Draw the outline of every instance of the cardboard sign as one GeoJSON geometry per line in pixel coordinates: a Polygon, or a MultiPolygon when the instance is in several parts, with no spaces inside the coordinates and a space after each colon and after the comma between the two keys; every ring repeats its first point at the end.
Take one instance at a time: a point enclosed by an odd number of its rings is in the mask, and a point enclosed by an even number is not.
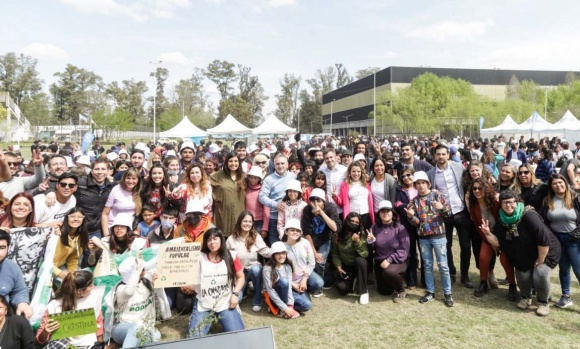
{"type": "Polygon", "coordinates": [[[157,270],[158,277],[154,284],[154,288],[177,287],[192,285],[199,279],[199,270],[201,243],[194,243],[170,244],[164,244],[159,247],[157,270]]]}
{"type": "Polygon", "coordinates": [[[59,323],[59,327],[51,336],[51,340],[57,340],[76,336],[89,334],[97,332],[97,326],[94,309],[90,308],[91,309],[86,309],[66,312],[49,315],[49,317],[59,323]]]}

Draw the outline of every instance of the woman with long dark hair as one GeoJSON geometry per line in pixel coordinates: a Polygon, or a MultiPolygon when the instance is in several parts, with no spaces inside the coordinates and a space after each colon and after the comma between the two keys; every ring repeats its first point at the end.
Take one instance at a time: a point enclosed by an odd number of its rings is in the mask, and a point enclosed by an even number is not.
{"type": "Polygon", "coordinates": [[[355,212],[351,212],[346,216],[341,230],[333,236],[332,241],[331,253],[333,264],[336,268],[339,275],[339,279],[334,285],[341,296],[353,292],[354,280],[357,280],[355,292],[360,296],[359,303],[363,305],[368,303],[368,264],[366,259],[368,256],[367,241],[367,237],[361,215],[355,212]]]}
{"type": "Polygon", "coordinates": [[[204,235],[199,266],[199,279],[195,283],[196,297],[189,325],[188,337],[197,337],[208,334],[211,324],[204,320],[214,311],[224,332],[243,330],[244,326],[238,307],[240,293],[245,282],[243,268],[239,258],[228,251],[224,235],[219,228],[211,228],[204,235]]]}
{"type": "Polygon", "coordinates": [[[574,229],[580,226],[580,201],[576,193],[573,191],[563,175],[559,174],[552,174],[548,181],[548,193],[542,208],[539,212],[548,226],[561,243],[561,252],[559,264],[559,280],[561,285],[562,295],[556,306],[560,308],[570,307],[573,303],[570,297],[571,280],[570,273],[571,268],[577,278],[580,282],[580,241],[573,239],[570,234],[574,229]]]}
{"type": "Polygon", "coordinates": [[[336,204],[344,209],[343,215],[347,215],[351,212],[357,212],[361,217],[365,229],[369,229],[375,221],[375,216],[373,202],[373,196],[371,190],[371,186],[367,179],[365,166],[361,165],[358,161],[354,161],[348,166],[346,178],[340,187],[339,195],[336,195],[336,188],[332,187],[332,196],[336,204]]]}
{"type": "Polygon", "coordinates": [[[92,347],[95,343],[103,341],[103,318],[100,305],[100,299],[92,294],[93,286],[93,275],[90,271],[84,270],[78,270],[68,274],[63,280],[62,283],[55,293],[54,297],[48,304],[39,329],[36,335],[36,342],[42,346],[47,345],[47,348],[57,348],[70,346],[81,347],[92,347]],[[49,315],[78,310],[85,310],[87,309],[95,309],[95,314],[97,326],[97,332],[93,333],[52,341],[51,336],[60,326],[56,320],[49,318],[49,315]]]}
{"type": "Polygon", "coordinates": [[[235,225],[239,212],[243,211],[245,207],[245,191],[246,187],[245,176],[237,156],[229,152],[224,158],[224,164],[223,169],[215,173],[210,176],[210,181],[213,188],[214,218],[214,223],[225,234],[229,236],[235,225]]]}
{"type": "Polygon", "coordinates": [[[226,246],[229,251],[235,251],[242,264],[245,278],[244,286],[240,292],[240,300],[243,300],[243,295],[249,282],[252,281],[254,289],[253,302],[252,310],[256,312],[261,311],[261,297],[262,265],[258,259],[260,255],[265,258],[269,258],[270,250],[256,230],[254,218],[252,213],[248,211],[243,211],[239,216],[232,234],[227,239],[226,246]]]}
{"type": "Polygon", "coordinates": [[[89,234],[85,219],[84,211],[80,207],[75,207],[68,211],[62,225],[60,238],[55,251],[54,261],[53,276],[63,279],[70,273],[78,269],[79,263],[84,251],[88,249],[89,239],[89,234]]]}
{"type": "Polygon", "coordinates": [[[155,210],[155,217],[159,219],[163,207],[168,203],[171,192],[173,188],[169,181],[169,177],[165,168],[161,163],[154,163],[149,170],[149,175],[148,179],[145,183],[142,191],[141,192],[141,197],[143,205],[148,204],[152,206],[155,210]]]}
{"type": "Polygon", "coordinates": [[[0,348],[9,349],[35,349],[34,336],[31,326],[24,316],[19,316],[11,315],[11,308],[8,302],[4,296],[0,295],[0,335],[0,348]]]}
{"type": "Polygon", "coordinates": [[[189,201],[194,199],[200,202],[203,206],[208,217],[211,218],[212,214],[212,206],[213,202],[212,195],[212,187],[208,178],[202,165],[198,164],[191,164],[185,171],[183,175],[183,183],[174,189],[172,195],[173,199],[180,201],[181,212],[180,213],[180,222],[184,220],[186,208],[189,201]]]}
{"type": "MultiPolygon", "coordinates": [[[[498,283],[494,275],[493,270],[495,265],[496,251],[486,239],[480,227],[485,219],[492,230],[499,217],[500,204],[496,192],[488,181],[481,177],[475,179],[469,188],[468,205],[468,209],[472,220],[482,238],[482,243],[479,256],[480,286],[474,292],[475,297],[481,297],[488,292],[488,288],[498,288],[498,283]]],[[[505,255],[501,253],[500,261],[506,273],[509,285],[508,300],[515,301],[517,297],[517,293],[515,281],[515,276],[513,268],[505,255]]]]}

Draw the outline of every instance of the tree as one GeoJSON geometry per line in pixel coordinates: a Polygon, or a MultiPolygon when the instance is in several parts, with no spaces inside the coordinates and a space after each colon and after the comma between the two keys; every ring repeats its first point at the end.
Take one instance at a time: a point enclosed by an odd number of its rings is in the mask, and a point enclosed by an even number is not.
{"type": "Polygon", "coordinates": [[[51,101],[49,96],[45,93],[41,92],[31,97],[27,97],[23,99],[20,106],[21,110],[24,108],[28,111],[24,116],[30,123],[32,127],[37,127],[43,125],[48,125],[53,124],[54,120],[51,114],[51,101]]]}
{"type": "Polygon", "coordinates": [[[128,111],[118,108],[111,110],[102,109],[93,113],[92,118],[95,123],[97,128],[103,130],[103,139],[108,140],[118,135],[119,132],[127,131],[131,129],[133,125],[132,116],[128,111]]]}
{"type": "Polygon", "coordinates": [[[309,94],[307,90],[304,89],[300,91],[299,98],[300,106],[299,115],[301,128],[300,131],[308,130],[308,133],[317,134],[322,132],[322,116],[320,112],[320,104],[316,101],[314,97],[309,94]]]}
{"type": "Polygon", "coordinates": [[[377,67],[367,67],[369,68],[362,69],[357,71],[355,75],[356,79],[359,80],[365,77],[372,75],[377,72],[381,70],[381,68],[377,67]]]}
{"type": "Polygon", "coordinates": [[[510,79],[508,86],[506,88],[506,99],[519,99],[519,91],[520,83],[518,78],[517,78],[514,73],[510,79]]]}
{"type": "MultiPolygon", "coordinates": [[[[37,65],[39,60],[23,54],[17,55],[11,52],[0,57],[0,90],[8,91],[17,104],[20,104],[23,99],[27,97],[32,97],[41,91],[43,81],[38,76],[37,65]]],[[[21,107],[21,111],[26,115],[27,110],[21,107]]]]}
{"type": "Polygon", "coordinates": [[[297,121],[298,94],[300,86],[301,77],[297,77],[292,74],[285,74],[283,78],[280,82],[281,89],[281,93],[276,95],[277,101],[277,108],[274,113],[281,121],[288,125],[295,126],[297,121]]]}
{"type": "Polygon", "coordinates": [[[162,114],[166,108],[165,88],[165,84],[168,77],[169,73],[168,69],[162,67],[158,67],[155,71],[150,74],[150,76],[155,78],[156,82],[156,86],[155,101],[151,96],[147,99],[152,103],[149,112],[149,120],[153,120],[154,115],[156,117],[162,114]],[[155,105],[155,113],[153,113],[153,108],[155,105]]]}
{"type": "Polygon", "coordinates": [[[79,114],[89,114],[91,103],[92,105],[91,96],[96,96],[90,92],[96,92],[100,93],[103,89],[103,82],[101,77],[94,73],[70,64],[68,64],[63,72],[58,72],[53,75],[59,79],[49,87],[53,98],[54,104],[53,112],[56,117],[61,120],[73,123],[78,123],[79,114]]]}
{"type": "Polygon", "coordinates": [[[219,114],[216,124],[219,124],[229,114],[234,115],[238,121],[247,127],[252,128],[254,127],[254,124],[252,110],[252,106],[239,96],[231,96],[230,98],[221,100],[218,108],[219,114]]]}
{"type": "Polygon", "coordinates": [[[216,84],[222,100],[227,99],[230,95],[233,89],[230,85],[237,80],[238,76],[234,70],[235,65],[227,61],[214,60],[213,62],[208,65],[207,69],[204,73],[208,79],[216,84]]]}
{"type": "Polygon", "coordinates": [[[253,124],[258,124],[262,118],[262,110],[264,106],[264,102],[269,98],[264,93],[264,89],[259,81],[258,76],[250,76],[251,68],[238,64],[239,85],[240,97],[250,105],[253,118],[253,124]]]}
{"type": "Polygon", "coordinates": [[[136,81],[132,78],[131,80],[122,80],[122,86],[119,86],[119,82],[113,82],[107,85],[106,92],[114,101],[116,107],[129,112],[132,116],[134,122],[138,120],[145,120],[144,95],[148,90],[146,83],[143,81],[136,81]]]}
{"type": "Polygon", "coordinates": [[[336,87],[339,88],[348,84],[352,82],[354,80],[353,79],[349,74],[345,67],[340,63],[336,63],[338,64],[335,64],[336,69],[337,77],[336,87]]]}

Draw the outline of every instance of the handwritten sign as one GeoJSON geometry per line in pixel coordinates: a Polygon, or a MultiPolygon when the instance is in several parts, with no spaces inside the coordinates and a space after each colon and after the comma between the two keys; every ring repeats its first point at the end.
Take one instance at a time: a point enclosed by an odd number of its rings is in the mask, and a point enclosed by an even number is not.
{"type": "Polygon", "coordinates": [[[65,312],[49,315],[49,317],[59,323],[59,328],[51,334],[51,339],[54,340],[62,339],[76,336],[89,334],[97,332],[97,326],[94,309],[88,309],[65,312]]]}
{"type": "Polygon", "coordinates": [[[164,244],[159,247],[157,270],[158,277],[154,286],[155,288],[176,287],[191,285],[199,278],[199,267],[201,243],[193,243],[171,244],[164,244]]]}

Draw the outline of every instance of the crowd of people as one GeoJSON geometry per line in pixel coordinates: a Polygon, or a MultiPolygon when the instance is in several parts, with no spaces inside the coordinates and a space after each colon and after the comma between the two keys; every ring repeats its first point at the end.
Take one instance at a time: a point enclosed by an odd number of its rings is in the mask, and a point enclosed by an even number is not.
{"type": "Polygon", "coordinates": [[[230,147],[218,141],[126,145],[122,141],[106,150],[98,140],[84,154],[76,144],[33,144],[29,161],[12,148],[0,153],[0,346],[4,349],[44,346],[52,348],[100,346],[104,341],[118,347],[132,347],[161,340],[156,327],[155,263],[147,263],[138,251],[177,239],[202,245],[198,280],[187,280],[188,286],[163,289],[168,308],[191,313],[188,337],[207,335],[212,321],[218,321],[225,332],[245,329],[238,304],[247,298],[253,312],[267,311],[287,319],[295,319],[311,309],[314,298],[322,297],[324,290],[335,288],[340,295],[357,293],[361,305],[369,304],[369,289],[374,286],[379,294],[399,303],[408,301],[406,290],[425,288],[420,304],[440,298],[447,307],[454,307],[453,287],[472,288],[474,297],[484,297],[489,289],[507,285],[507,301],[516,302],[519,309],[531,308],[533,295],[537,301],[536,315],[549,315],[551,271],[558,265],[562,293],[554,305],[560,309],[572,305],[570,268],[580,280],[580,200],[575,192],[580,189],[580,141],[573,151],[564,139],[483,139],[419,137],[357,138],[320,137],[301,142],[299,133],[293,140],[265,139],[249,145],[237,140],[230,147]],[[52,295],[35,337],[29,323],[34,282],[27,283],[20,265],[7,258],[15,230],[49,227],[58,238],[52,275],[52,295]],[[110,254],[119,255],[136,252],[116,266],[122,281],[113,289],[115,310],[109,334],[94,286],[94,270],[110,254]],[[52,314],[94,308],[97,332],[63,339],[51,339],[60,326],[52,314]],[[443,297],[437,297],[433,264],[437,263],[443,297]],[[498,281],[494,273],[497,256],[507,278],[498,281]],[[470,277],[472,253],[480,278],[474,283],[470,277]],[[454,264],[452,241],[459,242],[459,267],[454,264]],[[212,281],[212,292],[202,289],[207,279],[212,281]]]}

